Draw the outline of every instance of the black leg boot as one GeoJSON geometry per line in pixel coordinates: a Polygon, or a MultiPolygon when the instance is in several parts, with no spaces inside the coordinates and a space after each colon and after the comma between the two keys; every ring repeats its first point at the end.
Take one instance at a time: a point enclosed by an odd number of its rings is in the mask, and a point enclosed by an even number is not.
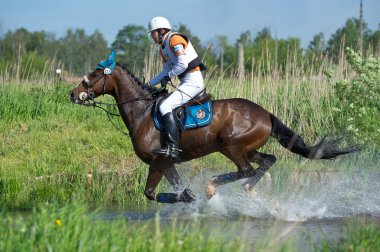
{"type": "Polygon", "coordinates": [[[167,146],[164,147],[160,149],[155,149],[154,148],[153,153],[158,155],[171,156],[174,161],[178,161],[179,155],[179,148],[178,150],[179,142],[179,129],[177,124],[177,120],[175,118],[173,113],[168,113],[163,116],[163,122],[166,132],[166,138],[167,146]]]}

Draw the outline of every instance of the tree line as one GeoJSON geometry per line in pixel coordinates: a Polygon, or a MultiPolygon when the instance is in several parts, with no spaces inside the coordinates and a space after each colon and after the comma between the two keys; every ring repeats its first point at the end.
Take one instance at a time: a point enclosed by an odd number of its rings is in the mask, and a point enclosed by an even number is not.
{"type": "MultiPolygon", "coordinates": [[[[318,59],[318,57],[328,57],[333,61],[338,61],[341,50],[347,47],[364,52],[380,52],[380,29],[373,31],[369,30],[366,23],[356,18],[349,18],[342,27],[338,29],[327,40],[322,32],[315,35],[307,48],[302,48],[300,39],[295,37],[280,39],[273,37],[269,28],[265,27],[254,36],[248,31],[242,32],[239,38],[232,44],[228,42],[228,38],[223,35],[218,36],[208,43],[204,43],[183,24],[179,24],[177,31],[187,35],[207,66],[216,68],[222,73],[230,73],[237,70],[239,46],[243,48],[244,69],[250,71],[259,68],[263,73],[271,71],[271,64],[258,64],[258,62],[272,62],[279,71],[285,70],[290,55],[296,63],[305,59],[318,59]]],[[[152,48],[152,42],[148,35],[146,27],[130,24],[119,30],[113,42],[109,46],[101,32],[96,31],[88,36],[84,29],[69,29],[63,37],[57,39],[54,34],[44,31],[31,32],[24,28],[6,32],[0,39],[0,69],[14,62],[21,62],[21,64],[32,64],[36,71],[43,71],[45,62],[49,60],[61,65],[67,71],[75,75],[82,75],[93,69],[100,59],[104,59],[110,50],[114,50],[117,54],[117,60],[139,74],[141,74],[149,56],[158,54],[152,54],[152,50],[158,50],[157,46],[152,48]]]]}

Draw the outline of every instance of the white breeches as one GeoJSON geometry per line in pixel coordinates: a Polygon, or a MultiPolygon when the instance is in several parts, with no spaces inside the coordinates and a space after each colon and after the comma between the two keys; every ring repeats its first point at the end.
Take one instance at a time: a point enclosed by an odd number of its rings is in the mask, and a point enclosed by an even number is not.
{"type": "Polygon", "coordinates": [[[193,97],[200,93],[204,88],[204,83],[201,71],[195,71],[187,74],[181,79],[181,83],[177,89],[161,104],[159,109],[162,116],[172,111],[176,108],[186,103],[193,97]]]}

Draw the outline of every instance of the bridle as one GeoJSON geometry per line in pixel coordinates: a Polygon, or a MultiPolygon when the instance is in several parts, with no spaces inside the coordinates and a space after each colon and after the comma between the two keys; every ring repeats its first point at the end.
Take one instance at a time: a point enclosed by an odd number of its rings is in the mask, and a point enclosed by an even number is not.
{"type": "MultiPolygon", "coordinates": [[[[88,106],[95,106],[96,104],[117,106],[138,101],[144,100],[148,100],[152,102],[154,102],[155,101],[154,96],[156,93],[160,93],[163,89],[161,88],[149,93],[150,94],[134,98],[133,99],[111,104],[109,103],[99,102],[95,101],[94,92],[92,89],[96,84],[97,83],[104,77],[102,92],[103,97],[105,94],[106,85],[107,77],[108,75],[112,80],[112,76],[108,73],[103,73],[100,77],[90,84],[87,76],[83,76],[83,80],[81,83],[86,90],[86,97],[84,99],[80,98],[83,102],[81,105],[88,106]]],[[[106,72],[107,67],[104,71],[106,72]]]]}
{"type": "MultiPolygon", "coordinates": [[[[83,81],[81,82],[82,86],[86,89],[87,96],[90,98],[86,100],[90,100],[94,101],[94,91],[92,90],[92,86],[93,88],[104,76],[104,79],[102,91],[102,95],[104,96],[105,92],[107,77],[110,74],[105,74],[106,70],[105,69],[101,76],[97,79],[90,85],[89,80],[87,76],[83,76],[83,81]]],[[[80,99],[82,100],[81,97],[80,99]]],[[[83,100],[85,100],[84,98],[83,100]]]]}
{"type": "Polygon", "coordinates": [[[89,107],[99,108],[106,112],[109,120],[117,130],[124,134],[124,135],[129,136],[129,134],[124,132],[118,127],[114,123],[111,119],[111,116],[121,116],[120,113],[116,114],[111,111],[103,106],[113,107],[135,102],[139,101],[146,100],[150,101],[150,103],[155,103],[156,99],[154,95],[161,92],[163,88],[158,89],[146,95],[129,100],[124,101],[116,103],[108,103],[95,101],[95,96],[94,98],[95,93],[92,88],[102,79],[104,78],[102,90],[103,97],[105,94],[107,79],[108,76],[114,83],[114,80],[111,75],[112,71],[108,68],[104,68],[103,73],[91,84],[87,76],[83,76],[83,81],[81,82],[82,86],[87,90],[79,94],[79,99],[83,101],[81,105],[89,107]]]}

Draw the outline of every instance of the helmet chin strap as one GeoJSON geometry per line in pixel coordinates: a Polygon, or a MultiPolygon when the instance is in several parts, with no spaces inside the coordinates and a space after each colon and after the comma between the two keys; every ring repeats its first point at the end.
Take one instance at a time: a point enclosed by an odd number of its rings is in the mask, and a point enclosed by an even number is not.
{"type": "Polygon", "coordinates": [[[160,32],[159,37],[159,44],[161,44],[163,40],[162,39],[163,36],[160,32]]]}
{"type": "Polygon", "coordinates": [[[159,39],[159,43],[160,45],[163,41],[162,37],[163,38],[170,30],[167,30],[165,28],[163,32],[159,31],[159,37],[160,41],[159,39]]]}

